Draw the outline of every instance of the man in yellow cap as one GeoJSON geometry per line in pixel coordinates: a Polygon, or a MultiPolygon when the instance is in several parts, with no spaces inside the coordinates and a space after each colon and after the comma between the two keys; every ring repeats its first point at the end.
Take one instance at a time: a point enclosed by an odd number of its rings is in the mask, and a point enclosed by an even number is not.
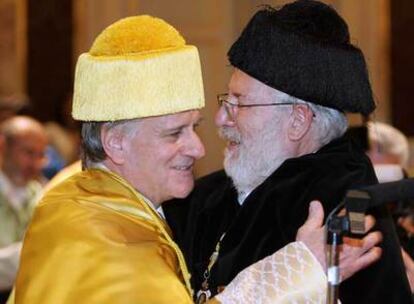
{"type": "MultiPolygon", "coordinates": [[[[107,28],[98,36],[89,52],[79,57],[75,78],[73,117],[82,122],[83,171],[72,176],[49,191],[39,203],[25,238],[16,286],[16,303],[46,304],[81,303],[191,303],[193,295],[188,270],[180,250],[171,238],[171,232],[158,208],[167,199],[186,197],[194,186],[192,170],[195,161],[204,155],[204,148],[195,130],[200,120],[199,109],[204,106],[202,79],[197,49],[188,45],[176,30],[162,20],[148,16],[138,16],[120,20],[107,28]]],[[[322,267],[324,255],[322,241],[313,243],[309,240],[323,236],[321,225],[323,214],[320,205],[313,203],[312,217],[298,236],[299,242],[293,243],[242,272],[239,277],[211,302],[284,301],[288,299],[316,300],[323,301],[326,282],[322,267]],[[284,284],[265,284],[265,280],[280,281],[284,284]]],[[[348,275],[376,259],[380,251],[374,246],[381,237],[374,232],[367,237],[365,247],[360,250],[349,250],[349,260],[357,264],[348,263],[348,275]]],[[[207,300],[208,295],[201,295],[200,302],[207,300]]]]}

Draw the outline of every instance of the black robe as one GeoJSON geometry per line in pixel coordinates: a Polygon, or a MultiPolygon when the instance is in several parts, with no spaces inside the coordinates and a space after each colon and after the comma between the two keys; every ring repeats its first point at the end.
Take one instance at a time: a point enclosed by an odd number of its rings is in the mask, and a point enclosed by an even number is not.
{"type": "MultiPolygon", "coordinates": [[[[212,270],[209,282],[213,290],[228,283],[244,268],[281,248],[290,242],[294,241],[297,230],[304,222],[308,214],[309,202],[315,199],[320,200],[324,206],[325,216],[341,201],[347,189],[377,183],[374,171],[370,162],[364,153],[347,140],[338,138],[315,153],[287,160],[269,177],[247,197],[241,207],[237,201],[237,194],[231,181],[222,170],[197,180],[195,189],[187,199],[173,201],[163,205],[168,221],[172,228],[177,242],[183,250],[190,270],[194,289],[198,290],[209,259],[221,235],[226,233],[221,245],[219,257],[212,270]]],[[[340,287],[340,298],[343,304],[367,303],[372,304],[411,303],[409,287],[400,253],[399,245],[391,218],[383,207],[370,211],[377,219],[376,229],[382,231],[384,238],[382,243],[383,255],[380,261],[343,282],[340,287]]]]}

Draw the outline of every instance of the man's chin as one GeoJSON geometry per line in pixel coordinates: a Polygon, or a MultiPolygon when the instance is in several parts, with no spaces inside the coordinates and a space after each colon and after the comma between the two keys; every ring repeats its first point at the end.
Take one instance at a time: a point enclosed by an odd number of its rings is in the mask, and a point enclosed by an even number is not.
{"type": "Polygon", "coordinates": [[[181,193],[176,193],[173,198],[178,199],[183,199],[185,198],[190,194],[193,188],[191,188],[191,190],[185,191],[179,192],[181,193]]]}
{"type": "Polygon", "coordinates": [[[179,189],[177,188],[174,194],[174,197],[177,198],[186,198],[191,192],[194,188],[194,181],[192,178],[191,182],[189,181],[184,182],[181,184],[179,189]]]}
{"type": "Polygon", "coordinates": [[[238,151],[234,149],[232,149],[228,147],[226,147],[224,151],[224,163],[226,163],[230,165],[233,165],[237,160],[238,151]]]}

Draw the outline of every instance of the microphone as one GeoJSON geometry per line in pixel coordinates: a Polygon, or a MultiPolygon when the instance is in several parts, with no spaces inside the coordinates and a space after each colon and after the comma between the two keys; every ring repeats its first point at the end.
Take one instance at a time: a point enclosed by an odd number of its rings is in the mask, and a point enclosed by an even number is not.
{"type": "Polygon", "coordinates": [[[365,213],[368,208],[391,202],[397,202],[401,200],[414,198],[414,179],[404,179],[396,182],[384,183],[347,191],[344,200],[331,212],[327,218],[327,226],[328,262],[328,282],[327,303],[337,303],[338,295],[338,290],[340,274],[339,267],[339,251],[338,247],[342,244],[344,232],[350,232],[356,234],[365,234],[365,213]],[[345,205],[347,214],[344,216],[338,216],[338,211],[345,205]]]}
{"type": "Polygon", "coordinates": [[[349,190],[346,194],[345,199],[345,205],[350,221],[350,229],[352,233],[361,234],[365,233],[364,224],[364,217],[365,213],[368,208],[381,205],[385,203],[394,202],[407,199],[414,199],[414,179],[410,178],[394,182],[383,183],[362,188],[349,190]]]}

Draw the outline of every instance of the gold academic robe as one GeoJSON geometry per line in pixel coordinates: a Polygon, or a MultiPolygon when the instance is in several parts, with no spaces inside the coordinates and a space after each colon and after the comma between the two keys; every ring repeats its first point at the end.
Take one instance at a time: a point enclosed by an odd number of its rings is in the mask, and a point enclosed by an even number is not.
{"type": "Polygon", "coordinates": [[[47,193],[39,203],[26,235],[22,251],[20,268],[16,284],[16,304],[35,304],[128,303],[192,303],[188,272],[181,252],[171,238],[171,232],[168,226],[145,201],[145,198],[120,177],[110,172],[98,169],[90,169],[74,175],[47,193]]]}
{"type": "MultiPolygon", "coordinates": [[[[171,238],[171,232],[168,226],[150,206],[149,202],[118,175],[101,169],[90,169],[74,175],[47,192],[38,205],[24,241],[19,272],[17,277],[15,299],[9,299],[8,303],[25,304],[95,304],[135,304],[192,303],[192,292],[189,281],[190,276],[181,252],[171,238]]],[[[276,253],[241,272],[219,297],[225,302],[240,303],[255,303],[258,299],[262,303],[323,303],[324,299],[326,280],[321,267],[315,258],[303,244],[293,243],[276,253]],[[263,284],[270,279],[273,283],[263,289],[263,284]]],[[[209,299],[208,304],[219,303],[218,299],[209,299]]]]}

